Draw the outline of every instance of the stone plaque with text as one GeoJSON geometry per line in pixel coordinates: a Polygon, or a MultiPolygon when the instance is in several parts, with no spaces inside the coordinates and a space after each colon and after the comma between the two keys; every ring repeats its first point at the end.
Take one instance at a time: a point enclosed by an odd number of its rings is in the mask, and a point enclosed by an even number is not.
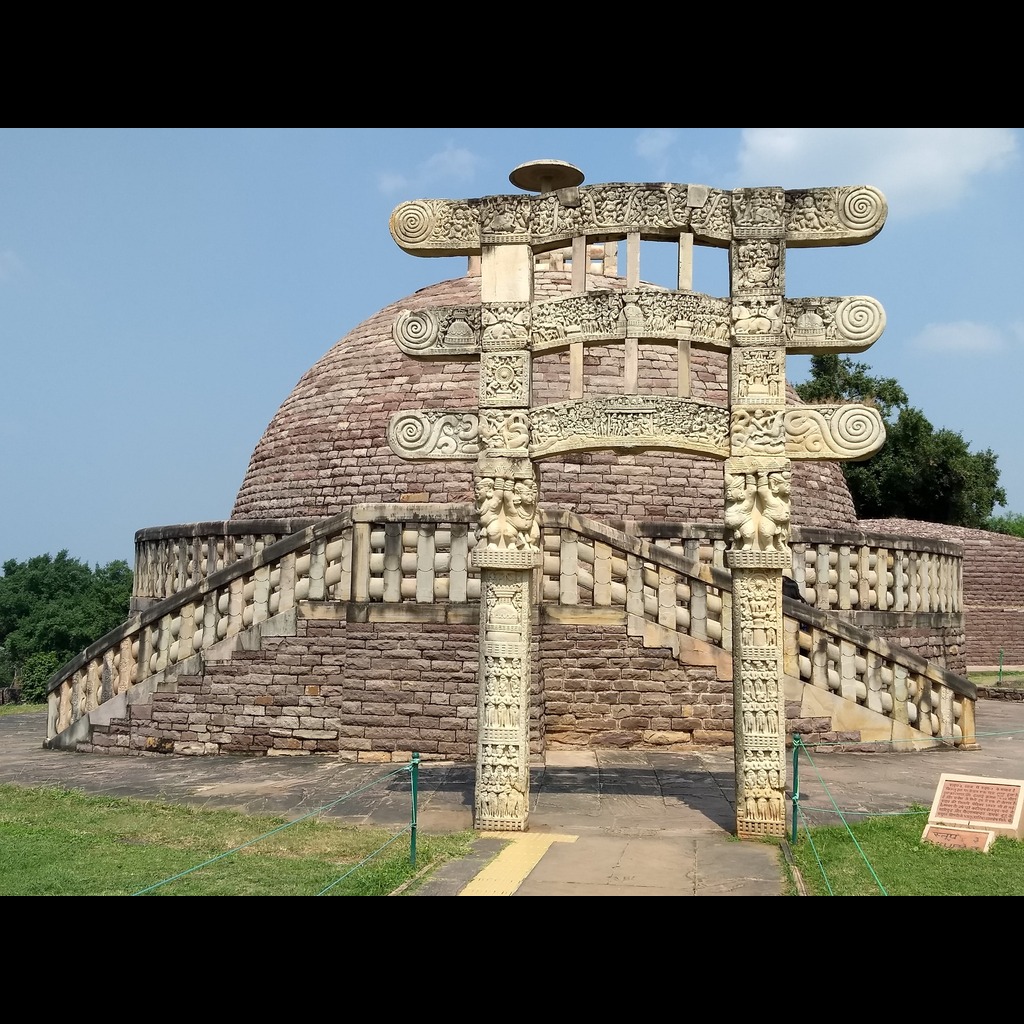
{"type": "Polygon", "coordinates": [[[938,825],[929,823],[925,829],[920,841],[929,842],[950,849],[968,849],[988,853],[995,838],[995,833],[990,830],[970,829],[938,825]]]}
{"type": "Polygon", "coordinates": [[[974,829],[1019,839],[1024,835],[1022,812],[1024,808],[1024,780],[1015,780],[968,776],[942,773],[929,815],[928,824],[950,828],[974,829]]]}

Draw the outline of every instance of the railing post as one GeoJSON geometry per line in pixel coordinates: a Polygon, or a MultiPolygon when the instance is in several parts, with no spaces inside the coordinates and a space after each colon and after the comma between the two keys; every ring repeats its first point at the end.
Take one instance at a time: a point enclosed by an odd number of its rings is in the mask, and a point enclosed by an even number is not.
{"type": "Polygon", "coordinates": [[[418,777],[420,758],[419,752],[413,752],[411,766],[411,811],[410,834],[410,865],[415,868],[418,816],[418,777]]]}
{"type": "Polygon", "coordinates": [[[798,832],[798,809],[800,797],[799,784],[799,749],[801,745],[799,733],[793,733],[793,753],[792,776],[793,780],[792,791],[792,812],[791,843],[796,844],[798,832]]]}

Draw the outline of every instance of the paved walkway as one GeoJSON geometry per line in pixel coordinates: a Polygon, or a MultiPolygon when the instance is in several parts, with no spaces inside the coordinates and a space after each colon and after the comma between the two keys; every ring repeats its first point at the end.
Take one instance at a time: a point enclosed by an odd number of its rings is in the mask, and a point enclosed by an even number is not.
{"type": "MultiPolygon", "coordinates": [[[[425,895],[606,896],[781,895],[785,892],[784,869],[774,846],[733,839],[733,750],[696,748],[682,753],[618,751],[553,752],[531,772],[530,830],[522,835],[480,834],[469,857],[443,866],[418,894],[425,895]]],[[[323,814],[346,823],[400,828],[409,822],[409,782],[404,773],[372,787],[368,785],[391,771],[389,766],[349,764],[326,755],[306,757],[111,757],[44,750],[45,713],[0,716],[0,782],[74,788],[87,793],[141,798],[295,818],[355,793],[323,814]]],[[[979,751],[937,750],[899,754],[814,753],[800,764],[801,806],[812,822],[836,823],[832,800],[855,821],[859,812],[900,811],[912,804],[931,805],[941,773],[1024,779],[1024,704],[987,700],[978,702],[979,751]]],[[[425,762],[420,770],[420,827],[426,833],[472,828],[473,766],[425,762]]]]}

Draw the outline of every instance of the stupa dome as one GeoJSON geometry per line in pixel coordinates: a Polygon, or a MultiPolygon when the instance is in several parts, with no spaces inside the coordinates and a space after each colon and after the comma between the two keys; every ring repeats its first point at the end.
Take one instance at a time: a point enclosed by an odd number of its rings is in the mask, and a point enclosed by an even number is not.
{"type": "MultiPolygon", "coordinates": [[[[404,354],[390,335],[400,311],[475,304],[480,302],[480,278],[472,274],[432,285],[379,311],[342,338],[303,376],[275,414],[254,451],[233,507],[232,519],[268,519],[331,516],[356,503],[410,501],[448,502],[473,500],[472,461],[406,461],[392,451],[387,440],[388,419],[399,410],[427,408],[478,408],[478,360],[440,362],[414,359],[404,354]]],[[[541,505],[567,507],[583,515],[607,520],[667,519],[716,524],[723,516],[723,463],[664,451],[627,455],[600,451],[553,458],[538,465],[541,505]]],[[[839,464],[828,461],[793,462],[792,524],[840,529],[855,526],[857,516],[839,464]]],[[[641,345],[640,393],[675,395],[678,357],[674,345],[641,345]]],[[[587,346],[585,362],[585,386],[588,397],[622,392],[622,347],[587,346]]],[[[694,350],[691,355],[692,398],[726,404],[727,368],[723,353],[694,350]]],[[[567,353],[538,355],[533,361],[535,405],[567,398],[569,374],[567,353]]],[[[554,269],[538,270],[535,276],[535,298],[551,298],[570,292],[571,273],[553,259],[554,269]]],[[[624,279],[608,275],[605,288],[624,289],[624,279]]],[[[790,387],[788,401],[800,401],[790,387]]]]}

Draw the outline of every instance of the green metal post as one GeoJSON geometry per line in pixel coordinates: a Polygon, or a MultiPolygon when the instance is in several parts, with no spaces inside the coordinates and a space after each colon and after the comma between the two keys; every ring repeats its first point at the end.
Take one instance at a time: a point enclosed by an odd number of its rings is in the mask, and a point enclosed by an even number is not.
{"type": "Polygon", "coordinates": [[[800,798],[799,787],[799,753],[800,739],[799,734],[793,733],[793,768],[792,773],[793,781],[791,842],[795,845],[797,840],[798,824],[798,806],[800,798]]]}
{"type": "Polygon", "coordinates": [[[1002,647],[1000,650],[999,668],[998,685],[1002,686],[1003,668],[1004,650],[1002,647]]]}
{"type": "Polygon", "coordinates": [[[420,758],[418,752],[413,752],[411,772],[411,817],[410,840],[410,865],[415,868],[416,860],[417,818],[418,788],[418,775],[420,758]]]}

